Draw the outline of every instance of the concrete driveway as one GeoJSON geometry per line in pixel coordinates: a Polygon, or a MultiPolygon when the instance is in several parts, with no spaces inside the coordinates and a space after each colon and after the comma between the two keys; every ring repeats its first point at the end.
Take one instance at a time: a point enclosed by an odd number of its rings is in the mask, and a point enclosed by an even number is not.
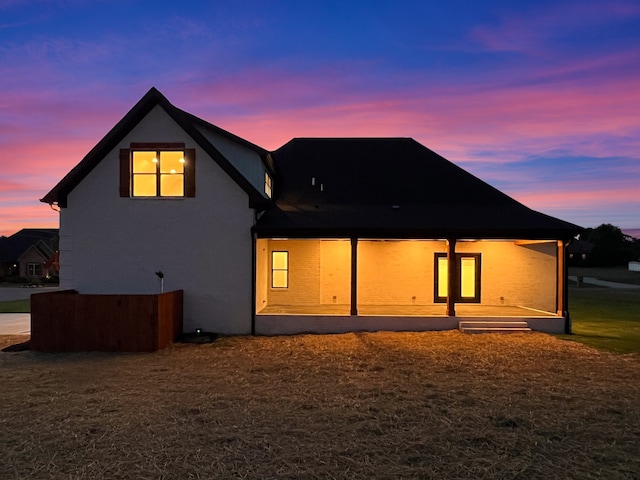
{"type": "Polygon", "coordinates": [[[0,302],[4,301],[21,300],[30,298],[31,294],[50,292],[59,290],[59,287],[0,287],[0,302]]]}
{"type": "MultiPolygon", "coordinates": [[[[0,316],[0,335],[30,334],[30,313],[2,313],[0,316]]],[[[8,301],[29,299],[32,294],[42,293],[55,291],[60,289],[57,287],[0,287],[0,301],[8,301]]]]}
{"type": "Polygon", "coordinates": [[[4,313],[0,315],[0,335],[30,334],[30,313],[4,313]]]}

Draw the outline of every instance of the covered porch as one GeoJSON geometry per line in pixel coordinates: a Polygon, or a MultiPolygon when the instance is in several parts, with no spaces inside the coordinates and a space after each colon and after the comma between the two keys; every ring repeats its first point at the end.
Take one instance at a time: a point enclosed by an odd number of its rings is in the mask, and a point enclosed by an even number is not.
{"type": "Polygon", "coordinates": [[[440,330],[458,328],[459,320],[525,320],[531,329],[557,333],[565,332],[565,308],[564,243],[559,241],[522,240],[392,239],[291,239],[256,238],[256,283],[254,332],[260,334],[283,334],[309,332],[325,333],[364,330],[440,330]]]}

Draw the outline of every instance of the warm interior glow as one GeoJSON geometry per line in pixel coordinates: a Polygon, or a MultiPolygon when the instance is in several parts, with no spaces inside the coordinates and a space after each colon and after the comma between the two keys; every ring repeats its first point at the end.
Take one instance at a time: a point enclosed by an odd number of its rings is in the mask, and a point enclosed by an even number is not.
{"type": "Polygon", "coordinates": [[[154,162],[156,159],[156,152],[152,151],[134,151],[132,163],[133,179],[133,196],[156,196],[157,192],[156,175],[157,167],[154,162]]]}
{"type": "Polygon", "coordinates": [[[142,173],[147,173],[156,174],[156,166],[153,161],[157,161],[156,159],[156,153],[153,151],[133,151],[133,174],[142,173]]]}
{"type": "Polygon", "coordinates": [[[476,261],[475,257],[461,257],[461,294],[462,298],[471,298],[475,297],[475,290],[476,286],[475,283],[476,261]]]}
{"type": "Polygon", "coordinates": [[[183,175],[179,174],[171,175],[173,174],[162,174],[160,180],[161,196],[172,196],[179,197],[184,196],[184,186],[183,175]]]}
{"type": "Polygon", "coordinates": [[[156,196],[157,192],[156,177],[154,173],[154,175],[142,174],[134,175],[133,188],[133,196],[156,196]]]}
{"type": "Polygon", "coordinates": [[[160,173],[176,173],[174,172],[183,173],[184,171],[184,162],[180,162],[183,158],[183,151],[161,151],[160,154],[160,173]]]}
{"type": "Polygon", "coordinates": [[[288,251],[272,251],[272,288],[288,288],[288,251]]]}
{"type": "MultiPolygon", "coordinates": [[[[476,283],[475,279],[476,271],[476,261],[475,257],[461,257],[460,262],[460,290],[462,298],[473,298],[476,294],[476,283]]],[[[438,297],[447,297],[448,289],[448,262],[446,257],[438,257],[438,297]]]]}
{"type": "Polygon", "coordinates": [[[448,261],[446,257],[438,257],[438,297],[447,297],[448,293],[448,261]]]}
{"type": "Polygon", "coordinates": [[[265,193],[270,199],[272,196],[272,179],[270,175],[266,172],[265,173],[265,183],[264,187],[265,193]]]}
{"type": "Polygon", "coordinates": [[[184,196],[184,170],[183,155],[183,151],[160,151],[160,196],[184,196]]]}
{"type": "Polygon", "coordinates": [[[134,151],[132,157],[132,182],[133,196],[148,197],[160,196],[167,197],[179,197],[184,196],[184,151],[134,151]]]}

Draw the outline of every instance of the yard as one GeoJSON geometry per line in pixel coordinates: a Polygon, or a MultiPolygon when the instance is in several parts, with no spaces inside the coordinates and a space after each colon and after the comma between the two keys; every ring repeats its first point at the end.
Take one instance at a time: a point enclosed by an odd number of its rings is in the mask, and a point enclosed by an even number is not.
{"type": "MultiPolygon", "coordinates": [[[[155,354],[39,354],[34,352],[0,353],[0,477],[5,478],[69,479],[308,478],[407,478],[638,479],[640,462],[640,357],[605,352],[543,334],[517,335],[465,335],[450,331],[421,333],[361,333],[338,335],[274,337],[228,337],[207,345],[178,345],[155,354]]],[[[5,344],[19,340],[4,337],[5,344]]]]}

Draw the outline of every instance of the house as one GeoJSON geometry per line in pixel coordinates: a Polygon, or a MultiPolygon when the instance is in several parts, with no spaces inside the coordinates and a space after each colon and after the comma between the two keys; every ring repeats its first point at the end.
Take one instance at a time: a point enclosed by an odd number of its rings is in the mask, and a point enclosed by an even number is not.
{"type": "Polygon", "coordinates": [[[60,287],[88,294],[117,293],[142,294],[175,289],[184,290],[184,330],[202,329],[229,334],[277,334],[371,330],[429,330],[457,328],[460,320],[521,320],[534,329],[551,332],[568,331],[566,247],[581,227],[531,210],[410,138],[296,138],[272,153],[173,106],[158,90],[152,88],[124,117],[41,201],[60,207],[60,287]]]}
{"type": "Polygon", "coordinates": [[[567,252],[569,257],[568,262],[570,266],[585,266],[595,246],[594,244],[586,241],[577,239],[573,239],[567,248],[567,252]]]}
{"type": "Polygon", "coordinates": [[[58,246],[58,229],[47,229],[25,228],[8,237],[0,237],[0,277],[7,278],[21,278],[31,280],[37,280],[43,277],[48,277],[58,275],[57,265],[53,261],[56,257],[56,253],[58,246]]]}

